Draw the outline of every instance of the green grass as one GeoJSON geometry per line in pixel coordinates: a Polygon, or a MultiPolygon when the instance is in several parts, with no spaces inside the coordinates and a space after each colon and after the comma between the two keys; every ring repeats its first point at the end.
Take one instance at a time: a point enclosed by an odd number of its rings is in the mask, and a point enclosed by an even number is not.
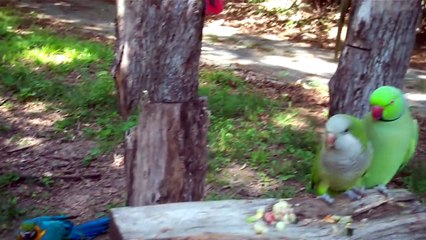
{"type": "Polygon", "coordinates": [[[229,164],[234,163],[246,164],[260,173],[263,173],[280,181],[286,181],[290,176],[303,181],[309,174],[310,162],[314,155],[316,143],[316,138],[313,131],[303,131],[297,127],[293,127],[292,123],[299,120],[297,109],[289,107],[284,98],[272,100],[257,92],[232,73],[218,71],[220,72],[202,72],[200,93],[207,96],[211,113],[211,124],[209,134],[210,172],[218,172],[229,164]],[[266,114],[270,116],[271,121],[263,121],[261,117],[266,114]]]}
{"type": "Polygon", "coordinates": [[[123,132],[135,124],[135,117],[125,123],[121,123],[116,107],[115,86],[112,78],[108,71],[113,59],[113,53],[110,47],[72,37],[59,36],[50,31],[41,28],[37,26],[32,26],[24,31],[17,28],[21,19],[17,17],[18,13],[3,8],[0,13],[0,50],[1,54],[0,65],[1,92],[11,91],[20,101],[42,100],[46,102],[51,110],[59,111],[65,115],[65,119],[56,123],[56,130],[62,132],[73,127],[79,122],[87,122],[91,124],[83,130],[88,137],[98,139],[103,150],[108,149],[120,142],[123,132]],[[80,76],[76,82],[76,76],[80,76]]]}
{"type": "MultiPolygon", "coordinates": [[[[60,35],[36,25],[23,29],[19,28],[20,23],[24,20],[24,16],[20,13],[10,9],[0,8],[0,94],[12,93],[18,101],[23,102],[38,100],[46,103],[48,111],[57,111],[66,117],[54,124],[59,137],[73,129],[80,123],[84,126],[83,130],[87,138],[97,140],[100,149],[93,149],[84,160],[84,164],[88,166],[100,154],[114,149],[116,145],[122,141],[124,131],[136,124],[135,118],[131,118],[128,122],[121,122],[116,106],[115,88],[113,79],[108,72],[113,60],[113,52],[111,47],[73,37],[60,35]]],[[[20,213],[16,209],[18,198],[6,195],[1,197],[2,204],[0,221],[7,220],[20,213]]],[[[1,130],[6,132],[11,129],[5,125],[1,130]]],[[[5,190],[7,186],[0,186],[0,190],[5,190]]],[[[46,185],[51,185],[50,181],[46,180],[46,185]]]]}
{"type": "Polygon", "coordinates": [[[24,213],[24,211],[18,207],[18,198],[8,191],[3,191],[11,185],[18,181],[21,178],[17,174],[13,173],[6,174],[0,175],[0,190],[2,193],[0,197],[0,232],[8,228],[8,224],[6,224],[24,213]]]}

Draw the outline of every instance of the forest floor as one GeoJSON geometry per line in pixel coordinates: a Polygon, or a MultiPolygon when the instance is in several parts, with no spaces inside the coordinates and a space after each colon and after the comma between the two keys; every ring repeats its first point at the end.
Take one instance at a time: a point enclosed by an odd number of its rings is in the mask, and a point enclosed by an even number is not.
{"type": "MultiPolygon", "coordinates": [[[[125,184],[121,140],[123,132],[136,123],[136,116],[124,123],[120,121],[115,108],[114,84],[109,72],[113,56],[115,6],[100,0],[85,1],[71,0],[56,1],[50,0],[11,0],[0,4],[0,52],[3,56],[0,72],[1,85],[0,108],[0,189],[6,193],[1,197],[0,238],[11,239],[11,228],[22,218],[46,214],[68,213],[82,215],[77,221],[84,221],[107,213],[110,208],[123,205],[125,184]]],[[[204,31],[200,93],[209,97],[209,108],[212,113],[209,141],[210,163],[206,189],[206,199],[273,197],[286,197],[310,195],[306,190],[310,167],[317,143],[317,135],[327,115],[327,81],[334,73],[337,63],[333,58],[333,33],[337,16],[332,10],[321,14],[313,12],[288,12],[286,17],[271,11],[260,10],[258,5],[235,1],[228,3],[224,13],[207,19],[204,31]],[[274,80],[282,83],[271,83],[264,80],[274,80]],[[289,22],[289,14],[295,18],[289,22]]],[[[407,95],[410,99],[421,126],[421,134],[416,163],[425,161],[426,127],[423,115],[426,87],[426,44],[418,44],[413,54],[407,76],[407,95]]],[[[405,186],[422,195],[426,190],[426,177],[411,166],[394,180],[391,186],[405,186]]]]}

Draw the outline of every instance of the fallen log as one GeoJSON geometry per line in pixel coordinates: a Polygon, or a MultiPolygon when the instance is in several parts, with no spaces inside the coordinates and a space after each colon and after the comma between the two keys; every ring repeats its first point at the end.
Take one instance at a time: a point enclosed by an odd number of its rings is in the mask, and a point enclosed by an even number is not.
{"type": "Polygon", "coordinates": [[[138,207],[129,207],[115,208],[111,210],[112,221],[111,225],[110,238],[115,240],[168,239],[176,240],[191,239],[201,239],[205,240],[220,239],[333,239],[339,240],[344,239],[426,239],[426,208],[420,204],[412,193],[403,189],[392,189],[387,198],[373,190],[368,190],[365,197],[357,201],[352,202],[344,196],[338,197],[334,205],[330,207],[322,201],[314,198],[286,199],[292,205],[298,221],[294,224],[288,224],[283,231],[279,231],[273,226],[268,226],[268,232],[261,234],[256,234],[253,228],[253,224],[246,221],[247,217],[254,215],[259,208],[264,207],[270,208],[278,199],[231,200],[187,202],[163,204],[138,207]],[[329,215],[352,216],[352,224],[346,225],[325,221],[329,215]]]}

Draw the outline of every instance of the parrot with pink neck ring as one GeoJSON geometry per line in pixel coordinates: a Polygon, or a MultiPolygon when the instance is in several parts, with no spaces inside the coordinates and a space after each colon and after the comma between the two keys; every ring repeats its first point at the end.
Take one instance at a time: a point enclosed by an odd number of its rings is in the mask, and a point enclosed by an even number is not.
{"type": "Polygon", "coordinates": [[[386,196],[388,192],[386,186],[394,177],[414,156],[418,141],[419,135],[419,129],[417,121],[413,118],[406,100],[401,90],[392,86],[381,86],[371,93],[370,99],[371,111],[364,118],[364,124],[366,128],[368,137],[372,144],[374,152],[371,165],[362,179],[362,185],[368,188],[374,188],[386,196]]]}

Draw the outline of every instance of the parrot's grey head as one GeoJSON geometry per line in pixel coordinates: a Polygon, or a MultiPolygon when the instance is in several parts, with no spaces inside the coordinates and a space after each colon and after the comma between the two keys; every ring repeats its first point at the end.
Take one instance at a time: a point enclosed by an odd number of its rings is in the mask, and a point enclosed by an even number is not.
{"type": "Polygon", "coordinates": [[[330,118],[327,122],[325,126],[325,144],[328,149],[345,150],[351,149],[357,152],[358,148],[357,146],[361,146],[359,141],[352,133],[354,126],[354,118],[348,115],[342,114],[336,114],[330,118]]]}

